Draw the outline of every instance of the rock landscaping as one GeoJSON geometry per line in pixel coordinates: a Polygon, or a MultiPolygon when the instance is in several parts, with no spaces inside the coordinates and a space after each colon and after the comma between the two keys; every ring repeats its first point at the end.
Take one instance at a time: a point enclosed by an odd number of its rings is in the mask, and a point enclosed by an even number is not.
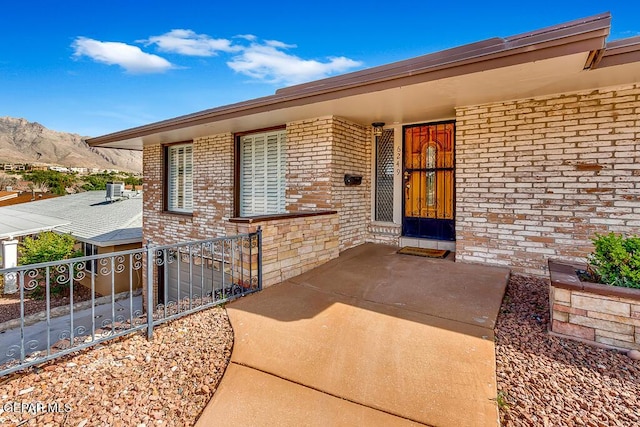
{"type": "Polygon", "coordinates": [[[503,426],[640,426],[640,362],[634,360],[623,352],[599,348],[571,340],[555,337],[548,335],[549,315],[549,285],[545,280],[521,276],[513,276],[508,286],[496,327],[496,347],[498,394],[497,399],[503,426]]]}
{"type": "Polygon", "coordinates": [[[140,333],[100,345],[88,350],[0,379],[0,425],[51,426],[192,426],[212,396],[229,362],[233,340],[232,330],[223,308],[212,308],[177,320],[154,329],[154,339],[149,341],[140,333]]]}

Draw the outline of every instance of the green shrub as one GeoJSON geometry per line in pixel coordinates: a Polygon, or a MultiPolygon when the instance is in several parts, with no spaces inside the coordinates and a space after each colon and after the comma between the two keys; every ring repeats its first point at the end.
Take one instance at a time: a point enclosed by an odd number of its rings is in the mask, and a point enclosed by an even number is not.
{"type": "MultiPolygon", "coordinates": [[[[71,235],[65,234],[58,234],[50,231],[46,231],[33,238],[27,236],[19,246],[20,255],[19,262],[20,265],[25,265],[55,261],[67,259],[82,256],[82,251],[74,250],[75,240],[71,235]]],[[[66,293],[69,287],[69,276],[66,265],[58,267],[50,267],[49,274],[51,294],[55,296],[66,293]]],[[[46,268],[31,271],[32,277],[38,284],[33,291],[32,295],[37,298],[41,298],[45,296],[45,292],[43,286],[46,281],[46,268]]],[[[76,270],[74,277],[79,273],[76,270]]],[[[74,268],[78,269],[77,263],[74,268]]]]}
{"type": "Polygon", "coordinates": [[[592,239],[596,250],[590,256],[589,260],[594,271],[602,283],[614,286],[640,288],[640,237],[636,236],[626,237],[612,233],[605,235],[596,234],[594,239],[592,239]]]}

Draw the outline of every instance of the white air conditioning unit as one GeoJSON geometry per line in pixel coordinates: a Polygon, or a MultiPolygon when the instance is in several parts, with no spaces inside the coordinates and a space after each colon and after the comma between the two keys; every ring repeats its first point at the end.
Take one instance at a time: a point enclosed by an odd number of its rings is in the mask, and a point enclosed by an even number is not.
{"type": "Polygon", "coordinates": [[[118,199],[124,197],[124,182],[107,182],[106,187],[106,199],[110,201],[114,201],[114,199],[118,199]]]}

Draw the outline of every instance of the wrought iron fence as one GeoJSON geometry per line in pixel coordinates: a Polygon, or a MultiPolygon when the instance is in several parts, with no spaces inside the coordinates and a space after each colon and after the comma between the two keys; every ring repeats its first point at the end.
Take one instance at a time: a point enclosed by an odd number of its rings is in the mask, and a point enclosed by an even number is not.
{"type": "Polygon", "coordinates": [[[0,279],[18,290],[12,297],[20,315],[0,325],[0,376],[51,360],[106,341],[142,330],[152,339],[154,327],[164,322],[220,304],[261,289],[262,281],[261,230],[255,233],[160,246],[151,244],[139,249],[82,257],[59,261],[0,269],[0,279]],[[27,302],[41,297],[44,310],[36,314],[27,314],[27,302]],[[68,294],[65,304],[58,306],[59,299],[54,293],[62,290],[68,294]]]}

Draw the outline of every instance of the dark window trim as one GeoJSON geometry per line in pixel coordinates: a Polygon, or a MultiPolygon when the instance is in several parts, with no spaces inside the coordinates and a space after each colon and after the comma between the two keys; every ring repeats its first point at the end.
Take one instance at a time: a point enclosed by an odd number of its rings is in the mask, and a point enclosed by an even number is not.
{"type": "MultiPolygon", "coordinates": [[[[169,149],[171,146],[189,144],[194,145],[194,140],[187,140],[185,141],[175,142],[162,144],[162,160],[163,164],[162,169],[162,212],[164,213],[189,216],[192,216],[192,213],[184,212],[180,212],[174,211],[169,209],[168,196],[169,191],[168,190],[169,183],[168,179],[169,175],[169,164],[168,160],[169,154],[169,149]]],[[[194,163],[195,166],[195,160],[194,163]]]]}
{"type": "Polygon", "coordinates": [[[234,140],[234,172],[233,178],[234,198],[233,209],[235,217],[240,217],[240,163],[240,140],[242,136],[281,130],[287,130],[287,125],[280,125],[266,128],[262,128],[249,131],[237,132],[233,134],[234,140]]]}
{"type": "MultiPolygon", "coordinates": [[[[99,254],[99,247],[94,244],[86,242],[82,242],[82,248],[84,256],[91,256],[99,254]]],[[[95,260],[90,260],[86,261],[85,266],[85,270],[95,275],[98,270],[98,259],[93,259],[95,260]]]]}

